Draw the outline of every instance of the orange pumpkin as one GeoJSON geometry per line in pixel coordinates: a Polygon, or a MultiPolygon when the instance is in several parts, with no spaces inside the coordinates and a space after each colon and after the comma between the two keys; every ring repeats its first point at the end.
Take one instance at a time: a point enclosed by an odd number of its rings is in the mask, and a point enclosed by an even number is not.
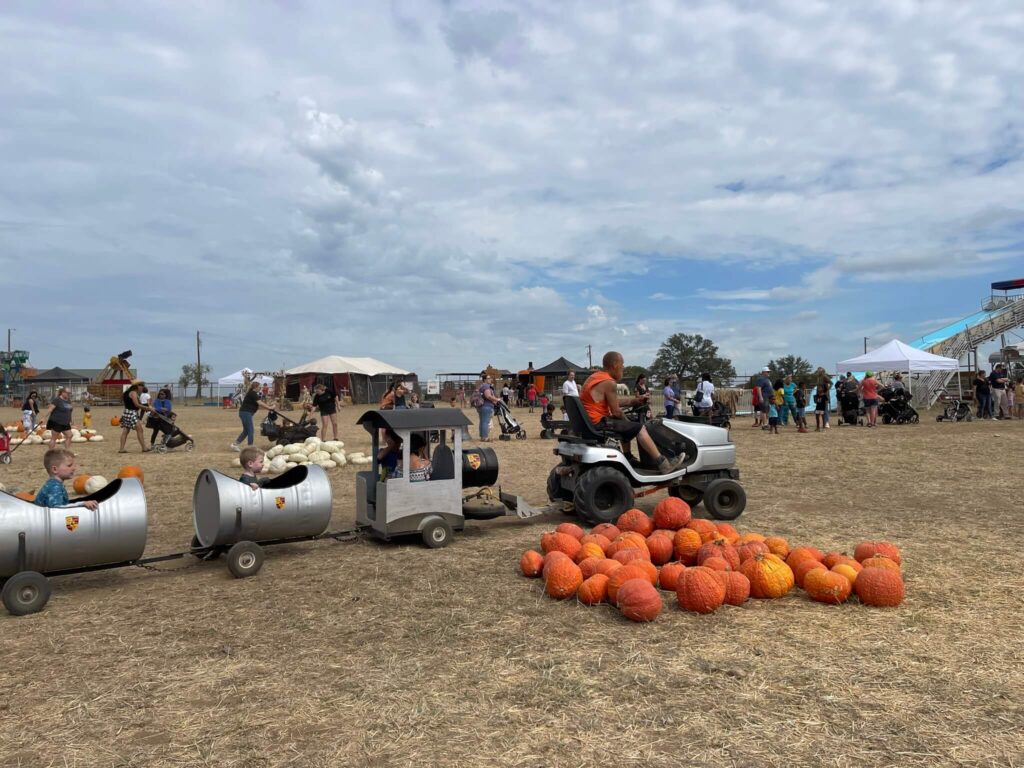
{"type": "Polygon", "coordinates": [[[622,532],[618,527],[610,523],[602,523],[591,529],[591,534],[596,534],[605,536],[610,542],[615,540],[622,532]]]}
{"type": "Polygon", "coordinates": [[[697,555],[702,545],[701,537],[699,531],[685,527],[677,531],[673,539],[674,556],[686,566],[696,565],[697,555]]]}
{"type": "Polygon", "coordinates": [[[572,562],[571,558],[563,552],[556,550],[548,553],[544,556],[544,563],[542,569],[542,576],[546,578],[548,570],[556,563],[561,560],[565,560],[572,562]]]}
{"type": "Polygon", "coordinates": [[[575,558],[581,548],[579,540],[567,534],[558,532],[549,532],[542,535],[541,540],[541,544],[542,550],[546,553],[557,551],[563,552],[571,558],[575,558]]]}
{"type": "Polygon", "coordinates": [[[659,572],[659,585],[661,589],[674,592],[676,589],[679,576],[687,567],[680,562],[671,562],[664,565],[659,572]]]}
{"type": "Polygon", "coordinates": [[[575,595],[583,581],[582,573],[579,567],[569,559],[558,559],[545,573],[545,588],[548,595],[556,599],[565,599],[575,595]]]}
{"type": "Polygon", "coordinates": [[[651,535],[661,535],[667,537],[670,541],[673,539],[676,532],[675,530],[660,528],[656,528],[651,535]]]}
{"type": "Polygon", "coordinates": [[[766,537],[758,533],[752,532],[741,534],[735,543],[737,545],[755,541],[766,542],[766,537]]]}
{"type": "Polygon", "coordinates": [[[749,541],[735,546],[741,563],[752,557],[759,552],[765,554],[769,553],[770,549],[765,542],[757,541],[749,541]]]}
{"type": "Polygon", "coordinates": [[[749,599],[750,593],[750,581],[744,574],[734,571],[719,574],[724,580],[726,588],[726,592],[724,603],[735,606],[741,605],[749,599]]]}
{"type": "Polygon", "coordinates": [[[660,534],[656,531],[652,535],[647,538],[647,547],[650,556],[650,560],[656,565],[663,565],[668,562],[673,558],[674,551],[673,544],[674,532],[668,532],[668,534],[660,534]]]}
{"type": "Polygon", "coordinates": [[[643,560],[650,561],[651,557],[649,552],[645,547],[644,549],[636,548],[628,548],[617,551],[612,558],[626,565],[635,560],[643,560]]]}
{"type": "Polygon", "coordinates": [[[681,573],[677,582],[677,601],[681,608],[688,611],[705,614],[713,612],[723,604],[726,593],[726,587],[721,578],[712,570],[703,566],[688,568],[681,573]]]}
{"type": "Polygon", "coordinates": [[[812,558],[807,557],[798,561],[792,569],[796,586],[803,588],[805,577],[810,571],[819,569],[824,570],[828,570],[823,563],[817,561],[812,558]]]}
{"type": "Polygon", "coordinates": [[[600,561],[596,567],[596,573],[598,573],[610,576],[613,572],[623,567],[621,563],[613,559],[606,558],[600,561]]]}
{"type": "Polygon", "coordinates": [[[733,570],[727,561],[720,557],[709,557],[704,560],[700,565],[718,572],[724,572],[733,570]]]}
{"type": "Polygon", "coordinates": [[[112,427],[116,427],[120,426],[120,417],[116,416],[115,416],[110,419],[110,424],[112,427]]]}
{"type": "Polygon", "coordinates": [[[118,474],[118,478],[137,478],[140,483],[144,483],[144,474],[142,469],[137,466],[126,466],[121,468],[118,474]]]}
{"type": "Polygon", "coordinates": [[[893,561],[898,565],[902,563],[900,550],[892,543],[885,541],[868,541],[858,544],[855,550],[854,557],[857,561],[862,562],[868,558],[878,554],[888,558],[893,561]]]}
{"type": "Polygon", "coordinates": [[[608,588],[608,601],[614,605],[617,604],[617,593],[622,584],[632,579],[644,579],[650,582],[647,571],[638,563],[623,566],[609,575],[608,588]]]}
{"type": "Polygon", "coordinates": [[[555,530],[556,532],[563,533],[572,536],[578,540],[582,539],[584,535],[584,530],[579,526],[575,524],[566,522],[558,525],[555,530]]]}
{"type": "Polygon", "coordinates": [[[904,600],[905,586],[898,570],[875,568],[866,568],[860,572],[854,585],[854,590],[861,602],[866,605],[874,607],[896,607],[904,600]]]}
{"type": "Polygon", "coordinates": [[[607,598],[607,585],[610,578],[603,574],[595,574],[590,577],[585,579],[580,586],[577,592],[577,596],[580,602],[586,605],[595,605],[604,602],[607,598]]]}
{"type": "Polygon", "coordinates": [[[597,558],[604,559],[605,556],[604,551],[599,544],[593,543],[588,543],[582,545],[574,560],[579,563],[588,558],[597,558]]]}
{"type": "Polygon", "coordinates": [[[539,553],[533,550],[527,550],[522,555],[520,561],[520,569],[524,576],[531,577],[540,577],[544,564],[544,557],[539,553]]]}
{"type": "Polygon", "coordinates": [[[788,565],[777,556],[770,554],[759,554],[741,564],[740,570],[751,582],[751,596],[760,599],[768,599],[781,597],[788,593],[794,584],[794,574],[788,565]]]}
{"type": "Polygon", "coordinates": [[[852,587],[856,582],[859,572],[852,567],[849,563],[840,563],[832,567],[832,572],[839,574],[846,578],[852,587]]]}
{"type": "Polygon", "coordinates": [[[692,512],[688,503],[679,498],[670,496],[657,503],[653,512],[653,521],[656,527],[675,531],[685,526],[692,519],[692,512]]]}
{"type": "Polygon", "coordinates": [[[655,527],[654,523],[646,513],[638,509],[634,508],[628,510],[621,515],[616,522],[617,527],[624,532],[629,531],[633,531],[640,534],[645,538],[651,534],[655,527]]]}
{"type": "Polygon", "coordinates": [[[660,614],[662,607],[661,597],[657,589],[647,580],[638,578],[630,580],[622,584],[617,593],[617,606],[624,617],[637,622],[648,622],[653,620],[660,614]]]}
{"type": "Polygon", "coordinates": [[[726,539],[731,544],[735,543],[738,539],[740,534],[735,527],[728,523],[723,522],[715,523],[715,524],[720,536],[726,539]]]}
{"type": "Polygon", "coordinates": [[[883,568],[893,570],[900,573],[900,565],[886,556],[880,555],[874,555],[865,559],[860,563],[863,569],[876,568],[883,568]]]}
{"type": "Polygon", "coordinates": [[[832,552],[826,553],[822,561],[826,568],[830,569],[835,565],[841,562],[850,556],[848,554],[834,551],[832,552]]]}
{"type": "Polygon", "coordinates": [[[612,542],[606,552],[606,557],[614,557],[615,554],[623,550],[630,549],[647,549],[646,538],[635,532],[629,532],[620,535],[616,540],[612,542]]]}
{"type": "Polygon", "coordinates": [[[91,477],[87,475],[79,475],[74,478],[72,485],[76,494],[86,494],[86,484],[91,477]]]}
{"type": "Polygon", "coordinates": [[[703,543],[713,540],[719,536],[718,530],[713,522],[703,519],[693,519],[687,523],[686,527],[696,531],[700,534],[703,543]]]}
{"type": "Polygon", "coordinates": [[[808,595],[812,600],[829,604],[840,604],[846,601],[851,592],[852,586],[849,580],[842,574],[822,569],[814,569],[807,574],[803,586],[808,595]]]}
{"type": "Polygon", "coordinates": [[[734,546],[730,544],[724,539],[716,539],[716,540],[703,544],[698,552],[697,560],[698,564],[704,564],[705,560],[713,558],[720,558],[726,562],[731,570],[735,570],[739,568],[740,562],[740,558],[739,554],[734,546]]]}
{"type": "Polygon", "coordinates": [[[606,558],[588,557],[579,562],[578,564],[585,580],[599,572],[598,569],[598,564],[606,558]]]}
{"type": "Polygon", "coordinates": [[[817,549],[812,547],[807,546],[794,548],[787,557],[785,561],[792,569],[802,559],[809,557],[820,562],[824,559],[824,553],[817,549]]]}
{"type": "Polygon", "coordinates": [[[35,494],[28,492],[22,491],[14,494],[16,498],[30,502],[35,502],[35,494]]]}
{"type": "Polygon", "coordinates": [[[763,543],[767,546],[770,552],[785,560],[791,550],[785,537],[767,537],[763,543]]]}
{"type": "Polygon", "coordinates": [[[602,552],[606,552],[611,543],[611,541],[606,537],[600,534],[591,534],[584,535],[580,540],[581,545],[585,546],[586,544],[593,543],[597,544],[601,547],[602,552]]]}

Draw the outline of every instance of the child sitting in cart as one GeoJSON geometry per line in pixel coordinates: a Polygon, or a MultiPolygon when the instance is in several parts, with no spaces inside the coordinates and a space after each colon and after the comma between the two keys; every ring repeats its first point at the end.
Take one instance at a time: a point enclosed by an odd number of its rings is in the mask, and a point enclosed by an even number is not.
{"type": "Polygon", "coordinates": [[[554,416],[556,405],[549,402],[541,416],[542,437],[553,437],[553,430],[551,425],[555,420],[554,416]]]}
{"type": "Polygon", "coordinates": [[[239,477],[239,481],[248,485],[254,490],[258,490],[268,482],[268,478],[262,478],[258,476],[263,472],[264,462],[264,452],[256,447],[250,446],[243,449],[240,453],[239,460],[243,470],[243,474],[239,477]]]}
{"type": "Polygon", "coordinates": [[[64,483],[75,475],[75,456],[73,452],[63,448],[49,449],[44,455],[43,463],[49,477],[37,493],[35,499],[35,505],[51,508],[60,507],[83,507],[93,510],[98,509],[98,503],[92,499],[71,505],[64,483]]]}

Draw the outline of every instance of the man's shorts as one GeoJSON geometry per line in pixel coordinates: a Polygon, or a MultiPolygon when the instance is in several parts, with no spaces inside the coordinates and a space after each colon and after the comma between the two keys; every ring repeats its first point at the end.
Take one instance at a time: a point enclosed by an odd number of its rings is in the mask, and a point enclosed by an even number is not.
{"type": "Polygon", "coordinates": [[[641,423],[625,419],[604,417],[600,425],[603,430],[614,432],[621,440],[632,440],[638,435],[642,428],[641,423]]]}
{"type": "Polygon", "coordinates": [[[763,401],[756,407],[759,412],[767,414],[770,408],[770,403],[763,401]]]}

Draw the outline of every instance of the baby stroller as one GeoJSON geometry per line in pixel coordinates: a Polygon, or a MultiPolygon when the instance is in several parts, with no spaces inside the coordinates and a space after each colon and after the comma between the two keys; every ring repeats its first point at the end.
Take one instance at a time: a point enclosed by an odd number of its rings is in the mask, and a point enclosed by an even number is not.
{"type": "Polygon", "coordinates": [[[511,440],[513,435],[518,439],[527,439],[527,433],[513,416],[509,408],[504,402],[499,400],[495,405],[495,415],[499,424],[502,433],[499,437],[500,440],[507,441],[511,440]]]}
{"type": "Polygon", "coordinates": [[[307,438],[316,436],[319,427],[304,413],[298,423],[272,410],[261,423],[260,434],[279,445],[304,442],[307,438]],[[276,422],[279,416],[286,424],[280,425],[276,422]]]}
{"type": "Polygon", "coordinates": [[[707,423],[719,427],[727,429],[731,428],[731,411],[727,404],[717,400],[713,401],[710,411],[706,413],[698,410],[694,403],[693,397],[686,400],[692,411],[693,416],[689,416],[681,414],[675,418],[692,423],[707,423]]]}
{"type": "Polygon", "coordinates": [[[858,393],[852,389],[840,389],[837,393],[837,397],[838,409],[840,416],[839,426],[848,425],[863,425],[863,421],[860,417],[864,415],[864,409],[859,407],[860,401],[858,393]]]}
{"type": "Polygon", "coordinates": [[[884,424],[914,424],[919,422],[919,415],[909,402],[910,397],[906,390],[889,387],[883,387],[878,394],[882,401],[879,407],[879,413],[884,424]]]}
{"type": "Polygon", "coordinates": [[[0,424],[0,464],[10,464],[12,459],[11,458],[10,437],[5,428],[0,424]]]}
{"type": "Polygon", "coordinates": [[[187,451],[192,451],[194,447],[194,439],[182,431],[171,419],[156,411],[152,411],[147,422],[148,426],[158,428],[162,436],[155,446],[156,452],[165,453],[169,450],[184,446],[187,451]]]}
{"type": "Polygon", "coordinates": [[[955,395],[951,395],[945,388],[941,388],[934,391],[938,396],[938,402],[944,406],[943,413],[936,415],[936,421],[950,421],[954,422],[969,421],[973,421],[973,415],[968,404],[955,395]]]}

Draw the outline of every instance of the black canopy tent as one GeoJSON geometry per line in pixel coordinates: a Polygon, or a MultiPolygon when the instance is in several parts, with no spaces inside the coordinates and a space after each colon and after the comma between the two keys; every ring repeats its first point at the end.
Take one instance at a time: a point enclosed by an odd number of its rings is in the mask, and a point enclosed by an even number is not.
{"type": "Polygon", "coordinates": [[[568,360],[564,357],[560,357],[547,365],[540,368],[536,368],[532,370],[532,375],[547,376],[566,376],[570,370],[580,374],[590,374],[591,370],[583,366],[578,365],[568,360]]]}

